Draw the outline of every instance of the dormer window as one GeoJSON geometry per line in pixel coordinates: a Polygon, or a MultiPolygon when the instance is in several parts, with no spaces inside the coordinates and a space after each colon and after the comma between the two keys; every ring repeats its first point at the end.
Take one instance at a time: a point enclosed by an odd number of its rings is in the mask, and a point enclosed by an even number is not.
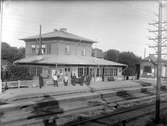
{"type": "Polygon", "coordinates": [[[65,50],[65,54],[70,54],[70,46],[68,45],[66,45],[65,50]]]}

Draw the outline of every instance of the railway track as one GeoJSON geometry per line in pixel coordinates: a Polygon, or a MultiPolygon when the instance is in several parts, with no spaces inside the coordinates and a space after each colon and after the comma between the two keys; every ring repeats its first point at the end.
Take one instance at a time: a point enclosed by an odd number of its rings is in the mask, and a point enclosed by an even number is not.
{"type": "MultiPolygon", "coordinates": [[[[123,124],[125,126],[128,122],[147,115],[152,114],[155,112],[155,104],[153,103],[149,103],[151,104],[145,104],[139,105],[124,109],[118,110],[113,112],[105,113],[101,115],[96,116],[89,118],[81,118],[79,119],[65,124],[64,126],[115,126],[121,124],[123,124]]],[[[167,108],[167,101],[163,102],[161,102],[161,111],[166,110],[167,108]]]]}
{"type": "MultiPolygon", "coordinates": [[[[46,123],[52,122],[58,126],[69,125],[80,125],[85,123],[92,122],[91,120],[96,120],[103,117],[108,116],[111,114],[115,113],[115,115],[120,113],[126,113],[127,110],[131,111],[138,108],[133,108],[136,107],[142,107],[142,105],[146,105],[146,106],[154,103],[154,101],[155,97],[153,88],[148,87],[148,91],[152,93],[141,93],[139,88],[134,90],[136,91],[134,91],[130,89],[125,89],[130,93],[134,94],[138,92],[140,95],[131,98],[125,97],[116,96],[117,88],[114,92],[106,89],[97,91],[82,95],[77,95],[79,96],[72,95],[67,97],[63,96],[63,97],[52,96],[52,97],[48,96],[44,99],[38,98],[38,101],[25,101],[21,100],[22,102],[0,106],[0,111],[2,112],[0,121],[0,125],[7,126],[22,126],[27,125],[36,126],[40,126],[44,125],[45,121],[50,121],[46,123]],[[75,123],[71,122],[75,120],[75,123]]],[[[167,99],[167,93],[165,90],[161,95],[161,99],[165,102],[167,99]]]]}
{"type": "MultiPolygon", "coordinates": [[[[22,103],[22,104],[18,103],[13,106],[10,104],[6,107],[0,107],[0,111],[2,110],[3,114],[4,114],[1,119],[0,124],[4,126],[18,126],[31,125],[35,126],[40,124],[40,126],[43,125],[44,121],[47,120],[52,121],[56,120],[56,124],[60,126],[65,125],[76,125],[72,123],[68,124],[68,122],[75,120],[76,122],[78,118],[89,118],[93,117],[93,120],[98,117],[102,115],[105,115],[109,113],[117,112],[121,110],[127,110],[127,108],[138,105],[144,104],[146,105],[154,102],[154,93],[148,94],[142,95],[138,97],[134,97],[129,99],[125,99],[118,97],[117,96],[113,97],[113,92],[109,92],[107,91],[109,90],[98,93],[91,93],[92,95],[91,97],[88,95],[83,98],[80,97],[80,101],[79,102],[79,97],[76,97],[76,99],[73,97],[66,99],[59,99],[59,101],[55,101],[55,99],[50,99],[48,96],[47,100],[40,101],[40,103],[34,102],[26,102],[22,103]],[[66,107],[67,102],[70,107],[66,107]],[[98,103],[94,103],[97,99],[98,103]],[[92,102],[93,100],[93,104],[88,102],[92,102]],[[71,101],[71,103],[68,102],[71,101]],[[87,104],[82,104],[85,103],[87,104]]],[[[161,97],[164,101],[167,99],[167,95],[165,91],[161,96],[161,97]]],[[[84,123],[91,121],[89,120],[84,120],[84,123]]],[[[82,124],[83,119],[80,123],[78,124],[82,124]]]]}

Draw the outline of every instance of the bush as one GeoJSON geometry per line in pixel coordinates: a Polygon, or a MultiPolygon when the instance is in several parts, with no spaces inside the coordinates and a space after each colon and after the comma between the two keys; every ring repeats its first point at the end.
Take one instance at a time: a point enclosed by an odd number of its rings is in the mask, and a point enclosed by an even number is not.
{"type": "Polygon", "coordinates": [[[28,68],[22,66],[12,65],[10,67],[9,65],[9,70],[7,71],[1,72],[1,75],[3,75],[2,78],[3,81],[7,80],[5,81],[10,81],[25,80],[31,80],[32,78],[32,77],[29,73],[28,68]]]}

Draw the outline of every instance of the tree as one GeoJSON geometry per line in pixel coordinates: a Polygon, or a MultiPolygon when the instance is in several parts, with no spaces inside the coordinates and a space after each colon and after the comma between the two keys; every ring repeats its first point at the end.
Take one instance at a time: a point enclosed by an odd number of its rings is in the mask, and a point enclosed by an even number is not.
{"type": "Polygon", "coordinates": [[[105,52],[104,53],[104,59],[112,61],[118,62],[119,58],[120,51],[119,53],[119,51],[114,49],[111,49],[105,52]]]}
{"type": "Polygon", "coordinates": [[[12,64],[14,65],[11,65],[9,69],[8,76],[9,78],[8,79],[9,81],[24,80],[28,80],[32,79],[32,76],[30,75],[28,70],[27,67],[19,66],[12,64]]]}
{"type": "MultiPolygon", "coordinates": [[[[8,64],[7,69],[2,71],[1,70],[1,75],[3,82],[4,80],[8,81],[23,80],[25,80],[33,78],[29,75],[28,68],[22,66],[18,66],[14,64],[13,65],[14,61],[15,61],[24,57],[25,57],[25,48],[22,47],[22,48],[11,47],[11,46],[4,42],[2,42],[2,48],[1,53],[2,51],[1,55],[2,54],[1,58],[2,58],[1,62],[5,60],[6,61],[10,62],[10,64],[8,64]]],[[[2,69],[2,66],[1,67],[2,69]]]]}
{"type": "Polygon", "coordinates": [[[1,53],[2,51],[1,58],[10,62],[11,63],[12,63],[17,60],[24,57],[25,55],[25,48],[21,47],[23,48],[10,47],[7,43],[3,42],[2,43],[2,48],[1,53]]]}
{"type": "Polygon", "coordinates": [[[125,75],[130,76],[134,76],[136,72],[136,64],[140,64],[141,58],[135,55],[134,53],[130,52],[122,52],[119,54],[119,58],[118,62],[121,63],[128,65],[128,68],[122,73],[125,75]]]}

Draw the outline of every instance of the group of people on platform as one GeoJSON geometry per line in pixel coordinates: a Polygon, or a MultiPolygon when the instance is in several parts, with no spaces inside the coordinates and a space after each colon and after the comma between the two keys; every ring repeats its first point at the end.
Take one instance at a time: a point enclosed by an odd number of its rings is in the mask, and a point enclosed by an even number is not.
{"type": "Polygon", "coordinates": [[[90,82],[92,77],[89,75],[83,75],[77,78],[75,75],[75,73],[72,77],[71,75],[71,84],[74,85],[78,84],[83,85],[85,82],[86,85],[90,85],[90,82]]]}
{"type": "MultiPolygon", "coordinates": [[[[66,73],[63,75],[59,74],[56,72],[52,74],[52,78],[54,87],[58,87],[59,83],[59,82],[63,82],[64,84],[64,86],[68,86],[68,85],[70,81],[71,80],[71,83],[74,87],[77,83],[78,84],[83,85],[83,84],[90,85],[90,82],[92,77],[89,75],[83,75],[79,77],[75,77],[77,76],[74,74],[72,75],[71,73],[71,79],[70,79],[67,73],[66,73]]],[[[42,75],[39,75],[39,86],[41,89],[44,85],[44,81],[42,75]]]]}
{"type": "Polygon", "coordinates": [[[58,79],[62,79],[63,79],[64,86],[67,86],[69,81],[69,78],[67,73],[65,74],[63,78],[62,77],[60,78],[60,75],[56,74],[58,73],[54,73],[52,76],[54,86],[57,87],[58,87],[58,79]]]}

